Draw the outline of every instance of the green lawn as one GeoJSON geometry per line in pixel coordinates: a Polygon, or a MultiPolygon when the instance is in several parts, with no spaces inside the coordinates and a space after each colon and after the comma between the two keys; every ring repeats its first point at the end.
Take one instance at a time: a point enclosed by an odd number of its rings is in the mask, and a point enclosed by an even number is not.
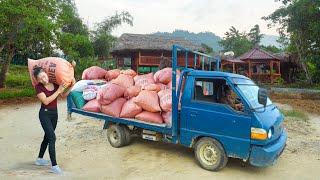
{"type": "Polygon", "coordinates": [[[30,79],[28,70],[27,66],[15,65],[10,65],[10,68],[5,82],[6,86],[6,88],[2,89],[0,89],[0,100],[6,99],[10,99],[20,97],[30,97],[35,96],[35,91],[33,87],[30,79]]]}

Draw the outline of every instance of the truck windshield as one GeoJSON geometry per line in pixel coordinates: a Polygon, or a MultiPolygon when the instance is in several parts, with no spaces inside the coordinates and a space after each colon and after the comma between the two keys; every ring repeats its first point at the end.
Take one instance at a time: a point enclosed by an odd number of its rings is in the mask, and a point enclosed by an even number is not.
{"type": "MultiPolygon", "coordinates": [[[[251,84],[252,85],[246,84],[238,84],[237,86],[244,95],[245,97],[248,101],[249,102],[252,109],[255,109],[263,107],[258,101],[258,95],[259,87],[257,85],[251,84]]],[[[267,102],[267,106],[272,104],[271,100],[268,97],[267,102]]]]}

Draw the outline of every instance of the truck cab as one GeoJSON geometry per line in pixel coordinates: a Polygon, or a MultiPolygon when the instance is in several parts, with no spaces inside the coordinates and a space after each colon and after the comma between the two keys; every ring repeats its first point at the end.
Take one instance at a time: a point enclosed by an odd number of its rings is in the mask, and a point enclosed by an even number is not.
{"type": "Polygon", "coordinates": [[[215,171],[224,167],[228,161],[228,157],[237,158],[247,161],[252,165],[262,167],[272,165],[285,148],[287,136],[286,132],[283,127],[284,116],[268,97],[265,90],[259,88],[253,81],[246,77],[241,75],[216,71],[190,70],[183,71],[180,82],[181,94],[178,126],[179,132],[179,140],[182,145],[194,148],[196,158],[201,166],[206,169],[215,171]]]}

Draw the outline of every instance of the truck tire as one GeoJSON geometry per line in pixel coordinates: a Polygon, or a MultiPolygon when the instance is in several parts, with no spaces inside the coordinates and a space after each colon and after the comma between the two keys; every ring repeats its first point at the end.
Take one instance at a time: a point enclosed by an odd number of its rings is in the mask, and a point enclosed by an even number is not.
{"type": "Polygon", "coordinates": [[[130,144],[132,139],[131,132],[131,131],[127,125],[122,125],[122,126],[124,130],[125,136],[126,142],[125,140],[125,145],[129,145],[130,144]]]}
{"type": "Polygon", "coordinates": [[[207,170],[212,171],[218,171],[225,167],[228,161],[228,158],[221,144],[216,140],[211,138],[206,137],[199,139],[195,146],[195,156],[197,160],[201,167],[207,170]]]}
{"type": "Polygon", "coordinates": [[[109,142],[112,147],[118,148],[124,146],[126,142],[126,138],[125,131],[123,127],[116,124],[111,124],[107,130],[107,137],[109,142]]]}

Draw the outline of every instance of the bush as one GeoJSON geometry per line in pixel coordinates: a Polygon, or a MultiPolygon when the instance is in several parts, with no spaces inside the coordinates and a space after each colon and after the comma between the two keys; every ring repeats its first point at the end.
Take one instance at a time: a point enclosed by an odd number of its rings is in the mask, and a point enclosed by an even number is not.
{"type": "Polygon", "coordinates": [[[275,84],[279,85],[283,85],[285,82],[283,78],[281,77],[279,77],[275,79],[274,82],[275,84]]]}
{"type": "Polygon", "coordinates": [[[117,68],[117,64],[115,60],[111,59],[113,60],[108,60],[104,61],[101,65],[101,67],[108,70],[111,69],[116,69],[117,68]]]}

